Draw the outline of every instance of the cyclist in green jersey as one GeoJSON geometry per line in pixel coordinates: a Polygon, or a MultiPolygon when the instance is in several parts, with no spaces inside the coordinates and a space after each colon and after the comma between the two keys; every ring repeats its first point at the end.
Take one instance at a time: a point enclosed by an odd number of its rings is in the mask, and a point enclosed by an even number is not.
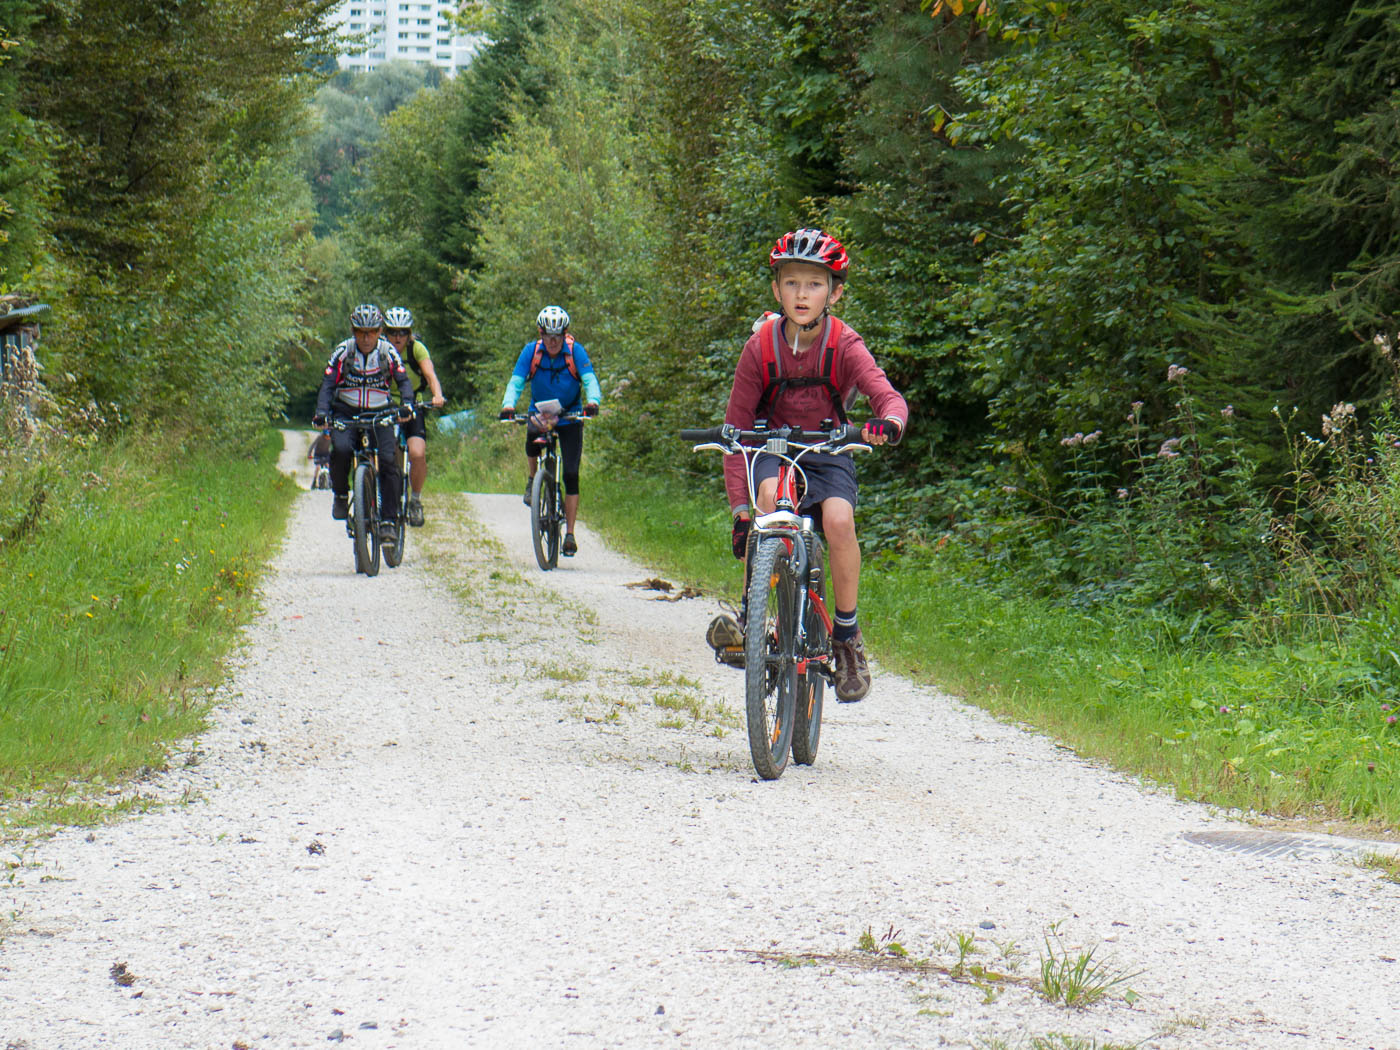
{"type": "Polygon", "coordinates": [[[427,473],[425,410],[422,395],[425,384],[431,395],[429,403],[437,409],[446,402],[429,354],[424,344],[413,337],[413,316],[405,307],[390,307],[384,314],[384,335],[406,364],[418,375],[417,394],[419,398],[413,420],[405,426],[410,467],[409,478],[411,489],[408,512],[409,525],[422,526],[425,520],[421,499],[421,494],[427,473]]]}

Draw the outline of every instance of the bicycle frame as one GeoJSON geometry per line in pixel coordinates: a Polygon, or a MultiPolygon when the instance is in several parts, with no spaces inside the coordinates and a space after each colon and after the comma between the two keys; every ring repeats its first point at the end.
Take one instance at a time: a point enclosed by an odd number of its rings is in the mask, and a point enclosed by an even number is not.
{"type": "MultiPolygon", "coordinates": [[[[708,432],[682,431],[682,437],[704,435],[711,438],[695,445],[694,451],[713,450],[726,455],[744,455],[749,505],[754,510],[752,531],[756,541],[775,535],[783,539],[794,562],[794,572],[804,585],[799,589],[796,617],[797,638],[800,651],[807,646],[806,607],[809,600],[818,613],[828,634],[832,631],[833,621],[825,602],[816,592],[809,579],[809,541],[817,535],[811,516],[798,514],[798,482],[805,486],[805,474],[799,460],[810,452],[844,452],[871,451],[871,446],[857,440],[859,428],[847,426],[820,433],[821,441],[807,442],[801,440],[807,435],[799,429],[786,427],[748,431],[727,424],[708,432]],[[754,475],[755,462],[761,453],[779,458],[775,510],[766,514],[757,514],[758,501],[754,475]],[[761,447],[741,442],[763,440],[761,447]]],[[[798,666],[805,672],[806,658],[798,666]]]]}

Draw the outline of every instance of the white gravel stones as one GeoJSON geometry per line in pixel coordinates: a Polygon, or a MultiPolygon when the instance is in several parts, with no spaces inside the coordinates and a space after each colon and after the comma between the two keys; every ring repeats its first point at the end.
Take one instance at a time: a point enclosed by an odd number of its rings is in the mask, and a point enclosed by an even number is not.
{"type": "Polygon", "coordinates": [[[712,663],[702,644],[711,602],[662,602],[624,585],[651,574],[611,553],[584,527],[580,554],[546,576],[535,568],[519,497],[473,497],[478,524],[463,521],[466,501],[429,500],[429,528],[412,532],[405,565],[370,580],[353,575],[350,546],[320,492],[302,496],[246,648],[207,733],[157,783],[163,798],[198,797],[92,833],[78,828],[29,845],[18,881],[0,889],[0,1045],[52,1050],[86,1047],[659,1047],[1014,1047],[1055,1031],[1104,1044],[1202,1048],[1399,1047],[1397,888],[1332,855],[1263,858],[1186,843],[1183,833],[1230,826],[1201,809],[1155,794],[934,692],[879,674],[869,701],[830,707],[818,763],[766,784],[754,781],[741,728],[741,675],[712,663]],[[1045,1003],[1020,983],[983,990],[936,973],[871,969],[854,949],[862,933],[894,931],[911,954],[951,966],[953,934],[975,933],[980,964],[1007,973],[1003,950],[1020,945],[1022,977],[1038,976],[1037,954],[1053,923],[1067,946],[1099,948],[1141,997],[1073,1011],[1045,1003]],[[110,972],[118,962],[136,979],[123,987],[110,972]]]}

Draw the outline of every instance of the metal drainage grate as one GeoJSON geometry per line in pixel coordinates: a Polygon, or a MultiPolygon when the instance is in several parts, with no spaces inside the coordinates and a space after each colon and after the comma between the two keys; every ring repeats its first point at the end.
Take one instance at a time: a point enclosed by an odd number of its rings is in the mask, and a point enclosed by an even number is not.
{"type": "Polygon", "coordinates": [[[1395,848],[1392,844],[1323,836],[1256,830],[1223,830],[1184,833],[1183,838],[1191,843],[1215,849],[1260,856],[1298,859],[1347,853],[1388,852],[1395,848]]]}

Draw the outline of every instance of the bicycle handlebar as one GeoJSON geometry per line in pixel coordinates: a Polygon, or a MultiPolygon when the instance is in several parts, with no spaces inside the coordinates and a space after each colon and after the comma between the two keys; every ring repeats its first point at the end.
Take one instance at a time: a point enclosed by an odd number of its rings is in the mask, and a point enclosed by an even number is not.
{"type": "Polygon", "coordinates": [[[772,429],[758,430],[743,430],[732,424],[723,424],[719,426],[701,429],[684,429],[679,432],[680,439],[700,443],[714,443],[726,445],[737,450],[738,446],[753,447],[751,443],[757,442],[761,443],[773,438],[783,439],[790,443],[812,448],[824,447],[834,449],[864,443],[862,426],[854,424],[845,424],[826,431],[806,431],[801,428],[784,426],[772,429]]]}
{"type": "Polygon", "coordinates": [[[330,427],[342,430],[352,426],[357,427],[375,427],[389,423],[406,422],[413,417],[401,415],[405,409],[411,410],[417,402],[413,402],[374,411],[347,416],[333,416],[329,422],[330,427]]]}
{"type": "MultiPolygon", "coordinates": [[[[508,419],[497,420],[500,422],[523,425],[527,424],[536,413],[532,412],[517,413],[508,419]]],[[[566,421],[577,421],[582,422],[590,418],[585,413],[575,412],[556,417],[555,424],[566,421]]]]}

